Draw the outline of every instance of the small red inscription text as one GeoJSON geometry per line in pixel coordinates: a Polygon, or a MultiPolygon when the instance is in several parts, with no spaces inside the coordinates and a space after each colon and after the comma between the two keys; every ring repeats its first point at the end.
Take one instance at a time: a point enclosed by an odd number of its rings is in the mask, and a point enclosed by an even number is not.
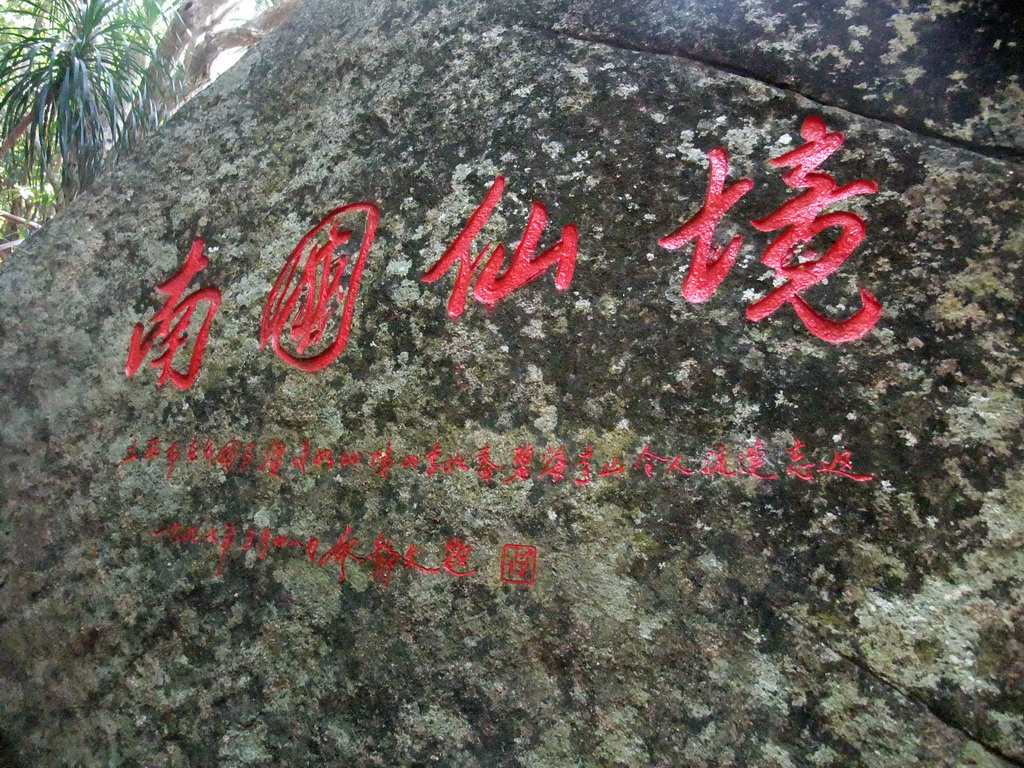
{"type": "MultiPolygon", "coordinates": [[[[165,478],[169,479],[184,454],[189,464],[197,462],[228,473],[250,470],[276,477],[285,472],[350,472],[364,466],[383,479],[414,472],[436,479],[474,473],[480,482],[497,486],[529,482],[556,483],[571,481],[579,489],[613,476],[627,475],[630,467],[619,455],[594,459],[595,449],[589,444],[581,451],[558,444],[539,451],[530,443],[513,447],[497,464],[490,445],[448,453],[439,442],[427,447],[421,456],[409,453],[397,459],[390,440],[381,448],[312,447],[307,439],[290,447],[281,440],[269,439],[264,446],[234,438],[219,447],[209,440],[192,439],[183,454],[176,439],[164,450],[160,437],[150,437],[142,454],[134,439],[119,463],[157,461],[163,456],[167,463],[165,478]],[[475,473],[461,456],[477,456],[475,473]],[[568,455],[578,455],[579,461],[569,463],[568,455]]],[[[857,482],[870,482],[875,476],[854,471],[852,452],[843,449],[823,454],[830,459],[805,460],[805,443],[795,438],[791,447],[770,454],[762,438],[755,437],[747,445],[737,448],[718,444],[685,454],[674,450],[663,453],[646,443],[637,453],[631,467],[634,477],[683,479],[693,477],[739,479],[747,477],[760,481],[779,481],[791,476],[809,482],[821,475],[835,474],[857,482]],[[787,457],[789,466],[781,472],[787,457]]]]}
{"type": "MultiPolygon", "coordinates": [[[[274,549],[295,550],[319,568],[331,564],[338,566],[338,581],[346,581],[348,563],[363,564],[371,570],[371,578],[383,588],[388,586],[396,570],[433,574],[445,573],[456,578],[474,576],[478,571],[468,564],[474,548],[456,536],[450,537],[443,545],[443,555],[436,566],[423,565],[417,558],[424,550],[411,541],[404,552],[392,545],[392,540],[382,531],[377,534],[370,548],[357,551],[360,541],[350,525],[346,525],[345,530],[330,547],[324,549],[317,537],[297,537],[276,532],[268,528],[247,530],[245,537],[236,537],[236,526],[226,523],[221,527],[213,525],[186,525],[176,522],[151,533],[151,537],[164,537],[170,541],[185,544],[216,544],[219,554],[214,574],[218,578],[222,573],[226,556],[231,550],[252,551],[262,560],[274,549]]],[[[501,581],[526,585],[533,584],[536,572],[537,547],[518,544],[505,544],[502,551],[501,568],[501,581]]]]}
{"type": "MultiPolygon", "coordinates": [[[[254,550],[260,559],[265,559],[272,549],[293,549],[303,554],[314,565],[321,567],[330,564],[338,565],[339,581],[345,581],[348,561],[367,564],[372,570],[372,578],[386,588],[397,566],[403,566],[402,570],[412,570],[432,574],[446,573],[459,578],[476,574],[478,570],[470,568],[469,563],[473,547],[454,535],[445,542],[443,556],[436,567],[429,567],[417,562],[416,558],[423,550],[411,542],[403,555],[392,546],[391,539],[382,531],[377,534],[370,549],[358,552],[359,539],[351,526],[347,525],[344,531],[330,547],[324,550],[318,537],[303,538],[277,533],[268,528],[247,530],[247,535],[237,548],[242,551],[254,550]]],[[[214,574],[220,577],[226,554],[238,540],[235,536],[236,527],[225,523],[222,530],[215,526],[186,525],[176,523],[150,533],[154,537],[165,536],[169,540],[187,544],[213,543],[219,545],[219,558],[214,574]]]]}
{"type": "Polygon", "coordinates": [[[504,582],[527,585],[532,585],[535,581],[537,561],[537,548],[531,545],[519,544],[507,544],[503,547],[501,561],[501,580],[504,582]]]}

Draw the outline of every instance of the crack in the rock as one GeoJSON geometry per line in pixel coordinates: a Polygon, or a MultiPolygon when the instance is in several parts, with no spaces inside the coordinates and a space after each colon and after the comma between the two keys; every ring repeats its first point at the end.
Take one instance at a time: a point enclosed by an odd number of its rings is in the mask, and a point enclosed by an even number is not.
{"type": "Polygon", "coordinates": [[[959,733],[971,742],[976,744],[988,753],[1011,765],[1024,768],[1024,761],[1006,753],[983,740],[969,729],[949,718],[922,697],[912,691],[905,690],[894,681],[890,680],[883,674],[877,672],[860,659],[843,653],[821,640],[823,645],[838,656],[891,690],[922,707],[946,726],[959,733]]]}
{"type": "Polygon", "coordinates": [[[842,110],[859,117],[901,129],[920,137],[945,143],[958,149],[976,153],[990,159],[1024,163],[1024,149],[1002,145],[986,145],[960,139],[938,130],[932,130],[924,125],[895,119],[893,115],[858,111],[846,105],[829,103],[787,81],[771,81],[755,71],[723,61],[665,47],[627,43],[615,38],[584,34],[535,25],[525,24],[521,28],[554,37],[566,38],[590,44],[602,45],[616,49],[655,55],[669,56],[709,67],[728,74],[752,80],[767,86],[800,96],[825,108],[842,110]]]}
{"type": "Polygon", "coordinates": [[[919,706],[944,725],[960,734],[969,741],[977,745],[987,753],[1013,766],[1024,768],[1024,760],[1008,754],[983,740],[965,726],[949,718],[923,697],[912,690],[908,690],[882,672],[877,671],[862,659],[839,650],[818,632],[793,616],[783,608],[773,604],[771,608],[787,621],[798,627],[828,650],[895,694],[919,706]]]}
{"type": "MultiPolygon", "coordinates": [[[[1019,163],[1024,161],[1024,150],[1000,145],[983,145],[963,140],[908,122],[895,120],[890,116],[860,112],[843,105],[828,103],[786,82],[773,82],[753,71],[709,58],[666,48],[625,43],[619,40],[526,24],[521,27],[535,33],[644,54],[669,56],[688,61],[797,95],[825,108],[839,109],[862,118],[904,130],[914,135],[992,159],[1019,163]]],[[[948,728],[956,732],[994,757],[1010,765],[1024,768],[1024,760],[1004,752],[981,738],[964,725],[952,719],[921,695],[900,685],[897,681],[874,669],[864,660],[838,650],[829,643],[821,634],[794,617],[782,607],[773,604],[773,610],[846,662],[899,697],[921,708],[948,728]]]]}

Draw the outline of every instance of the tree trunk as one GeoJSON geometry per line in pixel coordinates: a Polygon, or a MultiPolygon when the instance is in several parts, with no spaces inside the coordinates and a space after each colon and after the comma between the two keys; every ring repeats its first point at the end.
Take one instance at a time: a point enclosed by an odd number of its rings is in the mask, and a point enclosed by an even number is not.
{"type": "Polygon", "coordinates": [[[279,0],[250,22],[238,27],[221,30],[215,30],[229,7],[230,0],[188,0],[179,7],[175,17],[160,43],[157,57],[146,74],[154,83],[163,80],[160,66],[169,66],[177,79],[175,89],[163,89],[161,100],[169,114],[209,82],[211,67],[215,59],[222,53],[233,48],[249,48],[289,17],[306,0],[279,0]]]}
{"type": "Polygon", "coordinates": [[[0,162],[7,155],[31,124],[36,114],[34,110],[24,116],[15,127],[11,134],[6,137],[0,147],[0,162]]]}

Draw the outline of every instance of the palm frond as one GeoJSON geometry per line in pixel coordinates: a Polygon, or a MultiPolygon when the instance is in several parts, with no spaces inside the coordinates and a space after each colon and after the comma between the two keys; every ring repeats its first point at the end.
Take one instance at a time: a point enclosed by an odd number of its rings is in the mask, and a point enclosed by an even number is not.
{"type": "Polygon", "coordinates": [[[131,142],[156,125],[162,116],[153,92],[174,86],[165,65],[154,61],[159,40],[156,32],[165,13],[159,0],[22,0],[18,9],[42,22],[8,31],[0,41],[0,129],[6,150],[12,137],[25,143],[25,151],[18,155],[42,184],[55,163],[59,162],[62,181],[70,195],[90,183],[109,153],[131,142]]]}

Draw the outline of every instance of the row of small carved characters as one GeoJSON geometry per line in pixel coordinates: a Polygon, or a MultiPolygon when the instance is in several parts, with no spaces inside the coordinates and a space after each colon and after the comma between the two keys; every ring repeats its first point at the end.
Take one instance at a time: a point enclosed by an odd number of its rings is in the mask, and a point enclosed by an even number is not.
{"type": "MultiPolygon", "coordinates": [[[[170,479],[176,465],[184,457],[189,463],[200,461],[228,472],[242,472],[251,469],[277,476],[287,464],[301,472],[351,467],[364,463],[377,475],[386,478],[395,470],[422,470],[426,476],[449,475],[474,470],[483,483],[499,480],[504,484],[535,478],[559,482],[575,467],[575,485],[586,485],[600,478],[626,473],[628,466],[618,455],[603,463],[594,459],[594,447],[589,444],[574,456],[564,445],[549,446],[541,453],[530,443],[514,447],[510,464],[495,464],[489,443],[479,447],[468,461],[461,451],[446,454],[437,442],[422,454],[401,455],[393,450],[390,441],[375,451],[313,449],[307,439],[288,462],[288,447],[282,440],[270,440],[260,453],[254,441],[229,440],[219,447],[209,439],[201,449],[201,440],[195,437],[183,449],[175,439],[164,449],[160,437],[153,436],[141,452],[135,438],[119,462],[166,460],[168,466],[165,479],[170,479]]],[[[752,477],[759,480],[777,480],[782,476],[779,458],[770,459],[761,438],[754,438],[751,444],[733,453],[722,444],[704,451],[704,459],[686,460],[681,453],[660,455],[646,443],[631,467],[651,479],[659,468],[662,476],[694,476],[752,477]]],[[[809,482],[819,474],[834,474],[859,482],[871,481],[875,475],[855,472],[851,452],[845,449],[832,452],[831,460],[809,460],[804,452],[806,444],[796,438],[784,452],[785,475],[809,482]]]]}

